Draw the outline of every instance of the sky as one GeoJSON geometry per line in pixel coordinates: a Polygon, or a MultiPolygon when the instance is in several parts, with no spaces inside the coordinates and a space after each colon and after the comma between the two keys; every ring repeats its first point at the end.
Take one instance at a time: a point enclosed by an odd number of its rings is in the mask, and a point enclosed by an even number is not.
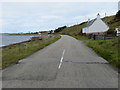
{"type": "Polygon", "coordinates": [[[32,32],[45,31],[54,30],[59,27],[64,26],[71,26],[76,24],[80,24],[81,22],[86,21],[89,19],[94,19],[99,12],[102,18],[103,17],[104,17],[106,12],[106,16],[115,15],[118,10],[118,2],[3,2],[1,3],[0,4],[0,33],[19,33],[23,32],[27,33],[28,32],[32,32]]]}

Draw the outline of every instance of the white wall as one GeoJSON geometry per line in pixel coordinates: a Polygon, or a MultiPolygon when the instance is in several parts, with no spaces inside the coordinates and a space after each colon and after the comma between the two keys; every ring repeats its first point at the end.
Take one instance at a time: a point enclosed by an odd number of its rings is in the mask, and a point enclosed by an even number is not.
{"type": "Polygon", "coordinates": [[[86,33],[86,28],[83,28],[82,31],[82,33],[86,33]]]}
{"type": "Polygon", "coordinates": [[[109,27],[100,19],[97,19],[89,28],[89,33],[98,32],[104,32],[108,31],[109,27]]]}
{"type": "Polygon", "coordinates": [[[82,29],[82,33],[89,33],[89,28],[87,27],[82,29]]]}

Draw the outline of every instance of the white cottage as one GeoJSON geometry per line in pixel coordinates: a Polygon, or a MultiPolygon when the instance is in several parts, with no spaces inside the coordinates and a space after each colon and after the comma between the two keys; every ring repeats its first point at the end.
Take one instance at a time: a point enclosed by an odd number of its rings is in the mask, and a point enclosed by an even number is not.
{"type": "Polygon", "coordinates": [[[100,34],[108,31],[109,27],[108,26],[105,22],[101,20],[100,15],[98,12],[97,18],[94,19],[90,21],[89,19],[88,22],[86,26],[82,29],[82,33],[89,34],[100,34]]]}

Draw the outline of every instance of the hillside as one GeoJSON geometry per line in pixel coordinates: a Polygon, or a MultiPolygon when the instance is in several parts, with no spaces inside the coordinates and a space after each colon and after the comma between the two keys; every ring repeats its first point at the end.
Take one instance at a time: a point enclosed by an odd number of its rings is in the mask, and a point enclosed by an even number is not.
{"type": "Polygon", "coordinates": [[[82,29],[86,24],[88,22],[83,22],[83,23],[69,27],[66,28],[61,31],[60,34],[64,34],[73,35],[74,34],[75,35],[79,34],[82,29]]]}
{"type": "MultiPolygon", "coordinates": [[[[120,42],[120,38],[115,38],[107,40],[85,40],[88,39],[87,37],[78,35],[81,31],[83,27],[87,24],[87,22],[83,22],[83,23],[69,27],[68,27],[64,29],[59,33],[64,34],[66,34],[72,36],[77,39],[82,40],[83,40],[86,45],[94,50],[97,54],[105,59],[112,65],[120,69],[120,57],[119,59],[120,53],[117,52],[120,50],[119,46],[120,46],[119,40],[120,42]]],[[[118,14],[117,12],[117,14],[112,16],[108,16],[104,18],[101,19],[106,22],[107,22],[108,25],[110,29],[109,29],[107,33],[110,34],[114,34],[114,32],[115,28],[116,28],[120,27],[120,10],[118,14]]]]}
{"type": "MultiPolygon", "coordinates": [[[[86,24],[88,22],[83,22],[83,23],[69,27],[66,28],[61,31],[60,34],[65,34],[72,35],[76,35],[80,33],[82,29],[86,24]]],[[[108,25],[110,28],[108,31],[109,34],[113,33],[115,29],[116,28],[120,26],[120,20],[116,19],[115,16],[115,15],[112,16],[108,16],[104,18],[101,19],[109,24],[108,25]]]]}
{"type": "Polygon", "coordinates": [[[120,25],[120,20],[118,20],[115,18],[115,14],[114,16],[111,16],[103,18],[104,19],[102,20],[107,22],[110,29],[109,29],[108,33],[114,33],[112,32],[116,29],[114,28],[118,28],[120,25]]]}

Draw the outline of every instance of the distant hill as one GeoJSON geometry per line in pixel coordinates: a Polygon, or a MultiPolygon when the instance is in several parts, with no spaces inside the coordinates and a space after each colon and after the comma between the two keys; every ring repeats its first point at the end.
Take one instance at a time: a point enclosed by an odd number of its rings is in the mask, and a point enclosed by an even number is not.
{"type": "Polygon", "coordinates": [[[108,33],[113,33],[115,29],[116,28],[120,27],[120,18],[117,17],[118,13],[115,15],[103,18],[103,20],[107,22],[109,27],[111,28],[109,30],[108,33]]]}
{"type": "MultiPolygon", "coordinates": [[[[120,15],[118,15],[119,13],[118,11],[117,14],[112,16],[108,16],[104,18],[101,19],[109,24],[107,25],[111,28],[108,30],[108,34],[110,34],[114,33],[115,28],[118,28],[120,25],[120,19],[117,18],[119,17],[115,17],[120,15]]],[[[66,28],[61,31],[60,34],[64,34],[73,35],[79,34],[84,26],[87,24],[87,20],[86,22],[81,22],[83,23],[79,24],[69,27],[66,28]]]]}
{"type": "Polygon", "coordinates": [[[73,35],[79,34],[82,29],[86,24],[88,22],[83,22],[83,23],[69,27],[66,28],[61,31],[60,34],[67,34],[72,35],[75,34],[73,35]]]}

